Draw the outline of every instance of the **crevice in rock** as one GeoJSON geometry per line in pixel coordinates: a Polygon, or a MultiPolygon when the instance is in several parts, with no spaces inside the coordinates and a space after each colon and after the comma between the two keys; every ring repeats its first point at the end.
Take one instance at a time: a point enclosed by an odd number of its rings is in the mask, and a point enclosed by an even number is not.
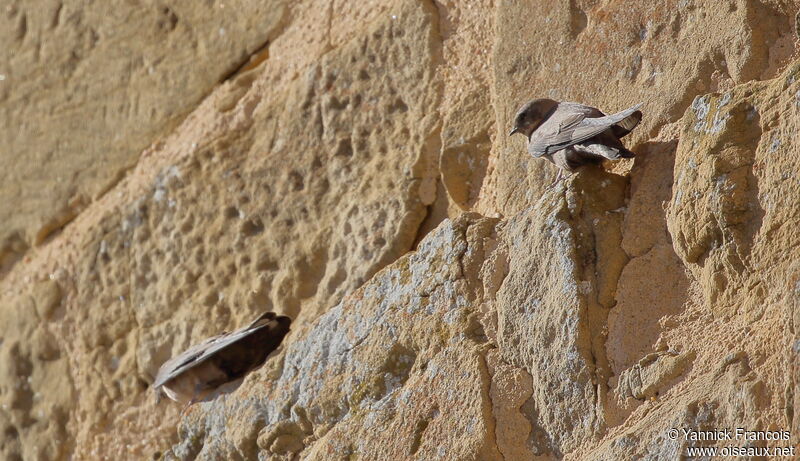
{"type": "Polygon", "coordinates": [[[416,454],[421,444],[422,438],[428,426],[432,420],[432,418],[425,418],[418,421],[415,427],[414,431],[412,444],[410,450],[410,455],[412,456],[416,454]]]}
{"type": "Polygon", "coordinates": [[[102,197],[108,192],[115,187],[133,170],[136,165],[138,161],[131,164],[122,167],[114,173],[109,181],[99,189],[99,191],[94,195],[93,200],[98,200],[102,197]]]}
{"type": "Polygon", "coordinates": [[[491,141],[488,131],[481,131],[471,138],[449,146],[442,146],[442,149],[438,166],[441,172],[441,180],[447,191],[449,197],[463,210],[470,210],[477,202],[485,181],[488,167],[488,158],[491,147],[491,141]]]}
{"type": "Polygon", "coordinates": [[[448,201],[442,185],[439,163],[442,149],[442,126],[439,108],[444,96],[444,86],[438,74],[437,70],[444,65],[443,50],[443,43],[444,39],[442,25],[443,16],[435,0],[426,0],[420,4],[432,15],[429,40],[431,44],[431,74],[434,75],[432,83],[437,89],[436,100],[437,122],[434,130],[428,136],[425,141],[423,151],[417,163],[412,169],[416,171],[422,170],[429,180],[435,178],[435,190],[433,199],[426,206],[425,216],[420,222],[411,245],[407,251],[414,251],[427,234],[438,226],[448,215],[448,201]]]}
{"type": "MultiPolygon", "coordinates": [[[[448,14],[444,4],[436,1],[437,0],[422,0],[421,4],[425,5],[428,1],[435,11],[434,15],[435,17],[436,30],[435,31],[438,37],[441,52],[441,46],[446,39],[448,39],[452,32],[447,26],[445,20],[448,14]]],[[[440,52],[440,57],[444,57],[443,56],[440,52]]]]}
{"type": "Polygon", "coordinates": [[[239,62],[233,65],[229,71],[219,80],[219,84],[236,79],[236,77],[257,67],[268,59],[269,55],[269,48],[271,41],[268,39],[260,45],[252,52],[242,57],[239,62]]]}
{"type": "Polygon", "coordinates": [[[332,38],[333,20],[335,8],[335,0],[330,0],[328,4],[327,15],[327,19],[325,27],[326,44],[326,48],[325,55],[329,52],[334,49],[333,44],[332,38]]]}
{"type": "Polygon", "coordinates": [[[87,198],[81,194],[70,200],[61,210],[57,215],[51,217],[38,229],[34,238],[34,245],[39,246],[49,241],[57,235],[85,209],[88,207],[87,198]]]}
{"type": "Polygon", "coordinates": [[[448,212],[449,202],[447,194],[439,176],[436,181],[436,196],[434,202],[426,206],[426,213],[425,217],[420,224],[417,231],[412,245],[410,251],[414,251],[427,234],[439,226],[441,222],[448,218],[448,212]]]}
{"type": "Polygon", "coordinates": [[[527,445],[531,448],[534,455],[541,456],[546,456],[549,458],[562,459],[563,455],[556,441],[551,434],[537,423],[539,415],[538,409],[533,394],[521,405],[520,410],[526,417],[531,426],[531,431],[527,439],[527,445]]]}
{"type": "Polygon", "coordinates": [[[269,46],[279,37],[283,34],[291,22],[290,8],[284,5],[282,8],[282,14],[278,23],[262,42],[251,51],[244,56],[237,64],[233,65],[230,71],[225,74],[223,78],[220,79],[220,83],[236,78],[239,75],[249,71],[255,68],[268,59],[269,55],[269,46]]]}
{"type": "Polygon", "coordinates": [[[594,422],[599,431],[604,431],[607,424],[606,417],[607,395],[612,372],[606,351],[607,328],[609,312],[615,303],[616,289],[622,271],[629,260],[622,248],[622,217],[612,211],[624,206],[626,192],[629,188],[629,178],[610,174],[603,171],[584,171],[573,181],[567,193],[576,194],[575,198],[566,200],[577,204],[570,208],[572,222],[571,226],[579,237],[575,241],[578,259],[580,261],[577,284],[587,284],[588,289],[583,290],[585,307],[585,332],[589,337],[577,342],[587,345],[588,360],[592,367],[592,381],[594,414],[598,419],[594,422]]]}
{"type": "Polygon", "coordinates": [[[478,358],[481,381],[481,388],[484,420],[487,425],[486,431],[487,435],[487,443],[482,450],[483,457],[480,459],[489,459],[506,460],[498,445],[497,430],[497,421],[493,410],[494,404],[491,394],[491,388],[492,378],[487,361],[487,350],[484,349],[479,353],[478,358]]]}

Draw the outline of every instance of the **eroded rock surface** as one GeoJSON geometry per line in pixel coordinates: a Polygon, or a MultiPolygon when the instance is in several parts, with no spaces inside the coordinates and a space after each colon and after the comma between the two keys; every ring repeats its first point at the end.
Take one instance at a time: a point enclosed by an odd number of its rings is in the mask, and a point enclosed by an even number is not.
{"type": "Polygon", "coordinates": [[[3,147],[0,157],[4,167],[0,173],[0,276],[3,259],[17,259],[27,246],[38,244],[73,219],[87,205],[114,185],[136,162],[143,149],[172,130],[221,81],[254,56],[261,56],[289,19],[289,2],[277,1],[268,6],[261,2],[233,1],[184,4],[180,2],[136,2],[116,1],[96,3],[69,0],[13,1],[5,2],[0,17],[0,39],[5,45],[0,52],[0,137],[3,147]]]}
{"type": "Polygon", "coordinates": [[[797,153],[800,65],[794,58],[796,2],[679,0],[635,3],[615,1],[525,2],[382,1],[208,2],[201,5],[46,2],[9,4],[0,14],[7,48],[0,52],[0,139],[4,141],[0,220],[0,457],[11,460],[124,459],[475,459],[675,459],[691,442],[666,437],[672,427],[790,430],[797,445],[800,296],[800,157],[797,153]],[[625,141],[638,158],[584,171],[551,188],[555,168],[526,154],[523,144],[505,135],[516,107],[534,96],[578,100],[612,111],[644,100],[645,121],[625,141]],[[265,308],[293,317],[292,331],[269,361],[214,400],[193,405],[181,419],[179,406],[154,400],[148,388],[160,363],[195,341],[239,326],[265,308]]]}

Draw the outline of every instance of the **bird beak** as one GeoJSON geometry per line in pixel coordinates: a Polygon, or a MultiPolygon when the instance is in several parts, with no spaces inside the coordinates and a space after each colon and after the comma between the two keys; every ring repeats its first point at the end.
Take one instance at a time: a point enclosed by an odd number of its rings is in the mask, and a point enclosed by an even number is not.
{"type": "Polygon", "coordinates": [[[513,136],[512,135],[519,132],[517,127],[515,127],[510,131],[509,136],[513,136]]]}

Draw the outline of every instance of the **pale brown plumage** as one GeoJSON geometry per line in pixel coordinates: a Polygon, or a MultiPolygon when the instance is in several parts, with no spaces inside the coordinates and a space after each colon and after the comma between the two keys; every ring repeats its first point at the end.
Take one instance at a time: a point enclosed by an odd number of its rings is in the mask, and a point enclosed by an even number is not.
{"type": "Polygon", "coordinates": [[[549,99],[537,99],[527,103],[520,108],[515,117],[514,126],[510,134],[521,133],[528,137],[528,152],[535,157],[543,157],[559,167],[559,179],[562,171],[572,172],[586,164],[597,164],[606,159],[614,160],[634,157],[634,153],[625,148],[620,139],[632,131],[642,119],[642,112],[638,110],[641,103],[612,115],[606,115],[596,108],[572,102],[559,102],[549,99]]]}
{"type": "Polygon", "coordinates": [[[236,331],[211,337],[195,345],[164,363],[160,368],[153,384],[153,389],[159,394],[163,391],[169,398],[177,402],[189,404],[203,399],[214,393],[222,385],[240,378],[253,369],[263,364],[269,354],[279,346],[284,336],[288,333],[291,320],[284,316],[277,316],[270,311],[260,316],[247,326],[236,331]]]}

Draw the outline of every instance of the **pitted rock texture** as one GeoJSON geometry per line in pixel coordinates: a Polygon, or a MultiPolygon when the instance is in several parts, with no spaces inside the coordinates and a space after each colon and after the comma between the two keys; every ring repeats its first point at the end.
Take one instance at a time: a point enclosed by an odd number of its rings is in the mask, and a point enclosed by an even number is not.
{"type": "Polygon", "coordinates": [[[5,44],[0,54],[0,140],[4,147],[0,154],[2,164],[0,198],[0,277],[4,267],[20,257],[26,247],[40,243],[70,221],[93,200],[112,187],[136,161],[144,148],[171,131],[220,81],[266,49],[288,19],[288,2],[277,1],[268,6],[260,2],[234,1],[190,3],[149,1],[139,2],[114,1],[96,3],[69,0],[13,1],[5,2],[0,17],[0,39],[5,44]]]}
{"type": "Polygon", "coordinates": [[[240,2],[88,4],[44,1],[11,3],[0,12],[7,49],[0,51],[0,139],[4,140],[0,214],[0,458],[12,460],[251,459],[255,460],[344,459],[448,460],[675,459],[684,456],[688,441],[667,438],[669,427],[789,430],[798,444],[800,281],[800,157],[797,145],[800,69],[795,52],[797,2],[744,0],[641,2],[581,0],[560,2],[413,0],[240,2]],[[516,107],[535,97],[577,100],[611,112],[643,100],[645,120],[625,141],[638,157],[601,168],[589,168],[550,188],[556,168],[527,154],[522,142],[506,136],[516,107]],[[268,362],[214,399],[188,408],[155,400],[148,387],[163,360],[208,336],[240,326],[263,309],[293,317],[292,331],[268,362]]]}
{"type": "Polygon", "coordinates": [[[482,287],[469,278],[463,267],[471,253],[480,253],[495,240],[494,220],[468,214],[454,222],[447,221],[420,244],[418,251],[386,268],[303,331],[261,370],[248,377],[247,381],[267,379],[268,387],[247,387],[253,391],[222,398],[208,405],[214,416],[207,419],[205,410],[193,412],[181,430],[181,442],[166,454],[166,459],[228,459],[261,456],[285,460],[302,451],[305,459],[346,459],[349,455],[371,459],[501,459],[495,444],[489,390],[491,377],[485,359],[491,345],[480,322],[479,305],[483,301],[482,287]],[[243,418],[259,423],[239,426],[235,434],[229,434],[230,421],[243,418]],[[438,441],[451,436],[453,443],[443,447],[438,441]]]}
{"type": "MultiPolygon", "coordinates": [[[[625,141],[634,145],[657,135],[662,126],[679,119],[697,96],[752,80],[772,78],[793,51],[794,32],[791,19],[799,8],[796,2],[764,2],[753,0],[731,0],[721,4],[714,0],[670,0],[662,2],[638,2],[583,0],[545,2],[533,7],[525,0],[497,1],[495,30],[493,94],[497,95],[494,105],[496,123],[504,128],[510,126],[516,109],[527,100],[542,97],[581,102],[611,113],[641,102],[645,116],[640,126],[625,141]]],[[[522,137],[499,140],[492,147],[499,150],[491,181],[496,183],[493,194],[485,194],[506,214],[519,210],[523,203],[517,196],[539,194],[554,176],[552,166],[532,158],[525,152],[522,137]]],[[[626,169],[624,161],[617,169],[626,169]]]]}

